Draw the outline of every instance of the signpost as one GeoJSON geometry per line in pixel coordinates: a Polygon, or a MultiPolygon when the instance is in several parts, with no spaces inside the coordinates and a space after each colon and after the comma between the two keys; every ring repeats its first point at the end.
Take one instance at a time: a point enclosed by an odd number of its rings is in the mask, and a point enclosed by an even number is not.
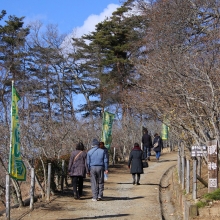
{"type": "Polygon", "coordinates": [[[214,140],[207,143],[208,153],[208,191],[209,193],[212,192],[218,188],[218,141],[216,140],[214,140]]]}
{"type": "MultiPolygon", "coordinates": [[[[192,146],[191,150],[191,154],[193,161],[193,181],[192,192],[192,196],[194,200],[197,198],[197,177],[198,179],[197,170],[197,163],[199,161],[201,162],[201,157],[207,156],[207,147],[205,146],[192,146]],[[196,158],[200,158],[198,161],[197,160],[196,158]]],[[[189,171],[188,174],[187,179],[191,178],[189,176],[189,171]]],[[[201,167],[201,164],[198,165],[201,167]]]]}
{"type": "Polygon", "coordinates": [[[191,156],[194,157],[200,157],[207,156],[207,147],[205,146],[192,146],[191,151],[191,156]]]}

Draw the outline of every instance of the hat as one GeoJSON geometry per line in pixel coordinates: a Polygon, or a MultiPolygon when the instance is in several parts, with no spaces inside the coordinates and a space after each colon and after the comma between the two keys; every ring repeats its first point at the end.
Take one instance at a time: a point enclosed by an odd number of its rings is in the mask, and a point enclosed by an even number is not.
{"type": "Polygon", "coordinates": [[[98,146],[99,144],[99,142],[95,137],[92,142],[92,146],[98,146]]]}

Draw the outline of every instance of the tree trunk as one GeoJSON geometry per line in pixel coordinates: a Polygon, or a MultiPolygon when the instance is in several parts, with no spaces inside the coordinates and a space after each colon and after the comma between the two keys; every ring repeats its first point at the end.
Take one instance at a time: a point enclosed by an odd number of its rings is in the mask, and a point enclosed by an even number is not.
{"type": "MultiPolygon", "coordinates": [[[[45,196],[45,192],[36,174],[35,175],[35,180],[40,188],[41,191],[41,195],[43,199],[45,196]]],[[[32,167],[29,161],[27,159],[26,161],[30,168],[32,167]]]]}
{"type": "Polygon", "coordinates": [[[24,205],[22,198],[20,187],[17,180],[15,180],[12,178],[11,178],[13,185],[15,189],[18,201],[19,207],[23,207],[24,205]]]}

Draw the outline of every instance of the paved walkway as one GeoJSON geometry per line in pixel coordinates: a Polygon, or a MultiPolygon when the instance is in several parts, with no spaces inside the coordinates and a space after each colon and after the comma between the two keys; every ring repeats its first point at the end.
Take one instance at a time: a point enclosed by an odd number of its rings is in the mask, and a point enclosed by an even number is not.
{"type": "MultiPolygon", "coordinates": [[[[29,207],[14,209],[11,212],[11,220],[19,219],[26,220],[40,220],[38,219],[47,220],[57,219],[62,220],[73,219],[77,220],[82,219],[104,219],[127,220],[135,219],[146,220],[162,220],[159,196],[160,181],[163,175],[166,171],[177,163],[177,153],[175,152],[163,154],[161,157],[161,161],[157,163],[152,156],[152,161],[149,162],[149,167],[144,169],[145,173],[141,175],[141,186],[133,186],[131,175],[126,167],[122,165],[117,165],[113,168],[110,169],[109,178],[105,185],[104,196],[105,200],[100,202],[91,202],[91,192],[89,179],[86,180],[85,185],[85,196],[78,200],[74,200],[70,193],[70,189],[63,194],[57,195],[52,198],[51,202],[47,203],[43,202],[37,202],[33,211],[29,211],[29,207]]],[[[0,219],[5,219],[5,217],[0,217],[0,219]]]]}

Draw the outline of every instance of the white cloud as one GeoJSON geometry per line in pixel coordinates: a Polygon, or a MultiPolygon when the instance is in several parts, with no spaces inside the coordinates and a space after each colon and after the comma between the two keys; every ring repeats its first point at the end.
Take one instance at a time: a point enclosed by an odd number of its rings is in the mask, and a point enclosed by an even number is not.
{"type": "Polygon", "coordinates": [[[60,47],[63,48],[63,52],[66,53],[70,52],[72,50],[71,39],[74,37],[78,37],[78,38],[85,34],[89,34],[90,32],[95,31],[95,25],[109,17],[111,17],[113,12],[120,6],[116,4],[109,4],[99,15],[95,15],[93,14],[88,17],[84,22],[84,23],[81,27],[77,27],[73,29],[72,33],[68,34],[60,47]]]}
{"type": "Polygon", "coordinates": [[[111,17],[112,13],[120,6],[116,4],[110,4],[104,9],[105,10],[98,15],[91,14],[84,22],[83,26],[79,27],[76,27],[76,28],[73,32],[75,36],[76,37],[80,37],[84,34],[91,32],[95,30],[95,25],[102,21],[104,21],[107,17],[111,17]]]}
{"type": "Polygon", "coordinates": [[[39,15],[28,16],[24,18],[24,20],[25,24],[30,25],[28,24],[35,23],[37,21],[46,21],[48,19],[46,15],[42,14],[37,14],[39,15]]]}

